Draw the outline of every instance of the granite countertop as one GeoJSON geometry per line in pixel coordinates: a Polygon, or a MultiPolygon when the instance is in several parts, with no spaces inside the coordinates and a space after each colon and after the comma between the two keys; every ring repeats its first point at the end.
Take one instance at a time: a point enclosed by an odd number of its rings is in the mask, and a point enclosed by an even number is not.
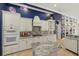
{"type": "Polygon", "coordinates": [[[29,37],[20,37],[20,39],[23,39],[32,38],[32,36],[27,36],[29,37]]]}
{"type": "Polygon", "coordinates": [[[68,35],[67,38],[73,40],[79,40],[79,36],[75,35],[68,35]]]}

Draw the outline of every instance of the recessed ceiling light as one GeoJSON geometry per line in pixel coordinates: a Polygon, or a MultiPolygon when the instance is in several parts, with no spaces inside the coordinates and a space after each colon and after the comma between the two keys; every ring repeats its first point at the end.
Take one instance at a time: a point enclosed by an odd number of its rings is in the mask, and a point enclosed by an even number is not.
{"type": "Polygon", "coordinates": [[[54,8],[55,7],[58,5],[54,4],[54,8]]]}
{"type": "Polygon", "coordinates": [[[29,10],[25,7],[21,7],[21,10],[26,11],[27,11],[29,10]]]}
{"type": "Polygon", "coordinates": [[[50,16],[50,14],[45,14],[48,16],[50,16]]]}

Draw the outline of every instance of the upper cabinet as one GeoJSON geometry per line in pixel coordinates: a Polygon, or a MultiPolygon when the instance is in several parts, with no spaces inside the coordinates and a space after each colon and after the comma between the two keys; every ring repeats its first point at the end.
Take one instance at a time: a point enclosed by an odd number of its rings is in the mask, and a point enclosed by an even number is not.
{"type": "Polygon", "coordinates": [[[51,31],[55,30],[55,20],[41,20],[41,30],[44,31],[51,31]]]}
{"type": "Polygon", "coordinates": [[[48,25],[49,31],[54,31],[55,29],[55,20],[50,20],[52,19],[48,20],[48,25]]]}
{"type": "Polygon", "coordinates": [[[42,20],[41,20],[40,24],[41,22],[41,31],[48,31],[48,21],[42,20]]]}
{"type": "Polygon", "coordinates": [[[21,18],[20,21],[20,31],[32,31],[32,20],[28,18],[21,18]]]}
{"type": "MultiPolygon", "coordinates": [[[[62,33],[64,33],[65,36],[70,35],[79,35],[78,32],[78,20],[72,17],[67,16],[63,15],[62,20],[62,25],[61,25],[62,27],[61,31],[62,29],[62,33]]],[[[62,35],[63,35],[64,34],[62,34],[62,35]]]]}
{"type": "Polygon", "coordinates": [[[2,11],[3,22],[3,26],[17,26],[18,27],[19,26],[20,14],[18,13],[13,13],[6,11],[2,11]]]}

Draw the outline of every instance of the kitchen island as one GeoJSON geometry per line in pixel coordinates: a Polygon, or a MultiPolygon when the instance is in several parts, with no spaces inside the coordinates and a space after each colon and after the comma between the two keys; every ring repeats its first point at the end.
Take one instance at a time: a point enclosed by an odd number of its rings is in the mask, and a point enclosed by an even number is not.
{"type": "Polygon", "coordinates": [[[79,56],[79,36],[73,35],[68,35],[64,40],[64,44],[65,48],[73,52],[78,54],[79,56]]]}

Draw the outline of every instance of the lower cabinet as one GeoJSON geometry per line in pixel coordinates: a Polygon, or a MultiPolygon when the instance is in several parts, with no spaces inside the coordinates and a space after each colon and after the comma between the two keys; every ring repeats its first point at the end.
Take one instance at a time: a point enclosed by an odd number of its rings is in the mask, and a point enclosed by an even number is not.
{"type": "Polygon", "coordinates": [[[18,44],[16,44],[8,46],[4,46],[3,49],[3,55],[7,55],[13,53],[24,50],[32,48],[31,43],[32,38],[28,38],[24,39],[20,39],[18,44]]]}
{"type": "Polygon", "coordinates": [[[3,48],[3,55],[5,55],[13,53],[18,51],[19,49],[19,45],[17,43],[17,45],[5,46],[3,48]]]}
{"type": "Polygon", "coordinates": [[[32,48],[32,38],[27,38],[26,49],[28,49],[32,48]]]}
{"type": "Polygon", "coordinates": [[[19,51],[27,49],[26,48],[26,43],[27,43],[26,39],[20,39],[19,42],[19,51]]]}
{"type": "Polygon", "coordinates": [[[77,40],[68,39],[64,39],[64,44],[65,48],[70,50],[76,53],[77,53],[77,40]]]}
{"type": "Polygon", "coordinates": [[[30,38],[25,38],[27,39],[20,39],[19,44],[19,51],[27,49],[30,49],[31,47],[31,42],[30,38]]]}

